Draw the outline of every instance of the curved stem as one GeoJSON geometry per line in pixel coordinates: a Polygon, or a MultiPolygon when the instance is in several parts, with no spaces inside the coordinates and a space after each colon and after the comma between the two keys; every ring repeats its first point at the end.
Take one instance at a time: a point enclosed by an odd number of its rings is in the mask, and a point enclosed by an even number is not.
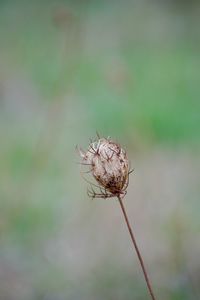
{"type": "Polygon", "coordinates": [[[135,239],[133,232],[128,219],[124,205],[120,196],[118,196],[118,198],[123,214],[129,231],[131,238],[132,241],[138,257],[143,273],[148,289],[152,300],[156,300],[156,298],[155,298],[151,284],[146,270],[143,259],[141,255],[135,239]]]}

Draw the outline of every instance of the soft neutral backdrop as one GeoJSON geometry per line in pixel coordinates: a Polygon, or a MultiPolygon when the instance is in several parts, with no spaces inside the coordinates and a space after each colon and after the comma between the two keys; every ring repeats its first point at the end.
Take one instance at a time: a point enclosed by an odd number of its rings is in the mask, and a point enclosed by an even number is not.
{"type": "Polygon", "coordinates": [[[126,148],[134,171],[131,175],[127,196],[124,202],[158,299],[167,300],[196,300],[200,298],[200,241],[199,200],[200,140],[199,136],[200,124],[200,53],[200,1],[145,0],[141,1],[22,1],[0,0],[0,211],[0,300],[93,300],[148,299],[145,283],[123,219],[118,202],[114,199],[106,200],[90,200],[86,194],[87,184],[80,176],[79,158],[74,147],[78,144],[87,149],[90,138],[96,137],[96,129],[101,136],[111,136],[126,148]]]}

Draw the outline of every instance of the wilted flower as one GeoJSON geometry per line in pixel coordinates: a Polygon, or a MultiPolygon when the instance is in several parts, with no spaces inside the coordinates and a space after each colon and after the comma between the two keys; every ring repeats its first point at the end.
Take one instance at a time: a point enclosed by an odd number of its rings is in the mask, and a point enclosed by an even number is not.
{"type": "Polygon", "coordinates": [[[133,231],[130,225],[128,218],[122,199],[125,196],[129,181],[129,174],[133,171],[130,171],[129,164],[125,150],[121,148],[121,146],[109,138],[101,138],[100,139],[98,135],[98,140],[90,143],[87,151],[79,150],[79,153],[82,159],[82,164],[85,165],[90,166],[90,171],[97,182],[98,186],[90,182],[91,190],[88,190],[88,195],[93,198],[106,198],[117,197],[119,201],[123,214],[126,223],[129,231],[132,242],[137,254],[144,276],[150,295],[152,300],[156,300],[153,291],[145,266],[134,236],[133,231]],[[94,191],[93,186],[99,188],[99,193],[94,191]]]}
{"type": "Polygon", "coordinates": [[[86,152],[79,150],[80,155],[82,159],[82,163],[90,166],[93,177],[95,178],[99,185],[100,192],[96,193],[92,188],[87,192],[91,197],[108,198],[117,196],[123,197],[126,193],[127,186],[128,186],[130,170],[129,169],[129,164],[125,150],[121,148],[121,146],[113,141],[109,138],[99,138],[97,141],[91,142],[86,152]]]}

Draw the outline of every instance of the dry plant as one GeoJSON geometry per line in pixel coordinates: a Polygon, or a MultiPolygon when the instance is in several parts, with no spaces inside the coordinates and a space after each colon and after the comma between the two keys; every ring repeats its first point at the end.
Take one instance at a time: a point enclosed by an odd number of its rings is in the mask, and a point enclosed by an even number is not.
{"type": "Polygon", "coordinates": [[[115,197],[118,199],[121,209],[131,237],[132,242],[136,251],[144,276],[150,295],[152,300],[156,300],[153,291],[152,286],[149,279],[144,262],[136,242],[125,208],[123,203],[123,199],[127,192],[127,188],[129,183],[129,175],[134,170],[130,170],[130,165],[125,150],[121,148],[119,144],[113,141],[109,138],[101,138],[97,133],[97,140],[93,141],[91,140],[87,151],[83,151],[82,149],[79,149],[79,154],[82,159],[81,165],[89,166],[89,170],[95,179],[97,184],[92,183],[87,180],[90,185],[90,189],[88,189],[88,196],[92,198],[103,198],[105,199],[115,197]]]}

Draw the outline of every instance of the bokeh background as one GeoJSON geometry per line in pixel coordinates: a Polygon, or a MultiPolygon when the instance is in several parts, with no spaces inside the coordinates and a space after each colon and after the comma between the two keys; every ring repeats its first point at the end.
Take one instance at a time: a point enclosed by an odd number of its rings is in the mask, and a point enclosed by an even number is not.
{"type": "Polygon", "coordinates": [[[79,158],[75,150],[77,144],[87,148],[90,138],[94,138],[97,130],[101,136],[111,136],[125,147],[135,171],[131,176],[127,196],[124,202],[158,299],[167,300],[200,300],[200,204],[199,200],[200,186],[200,30],[200,2],[192,0],[167,0],[99,1],[95,0],[53,1],[22,1],[0,0],[0,7],[0,300],[93,300],[148,299],[146,287],[136,255],[133,250],[118,202],[114,199],[90,201],[86,193],[87,184],[80,176],[79,158]]]}

